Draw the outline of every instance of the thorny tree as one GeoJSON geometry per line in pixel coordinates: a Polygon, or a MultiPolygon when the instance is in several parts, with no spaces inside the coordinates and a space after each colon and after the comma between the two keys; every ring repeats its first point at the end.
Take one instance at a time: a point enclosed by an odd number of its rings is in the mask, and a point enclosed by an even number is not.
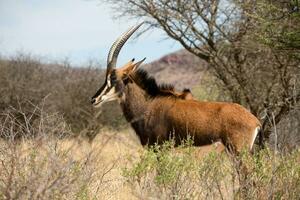
{"type": "Polygon", "coordinates": [[[224,88],[229,94],[233,102],[239,103],[250,109],[256,116],[260,117],[263,126],[259,144],[264,145],[264,140],[269,137],[272,131],[272,125],[278,124],[280,120],[299,105],[300,94],[299,89],[299,76],[300,72],[299,57],[299,48],[296,37],[292,35],[293,40],[288,40],[287,35],[296,34],[299,26],[299,7],[297,1],[281,1],[281,3],[272,3],[272,1],[234,0],[118,0],[106,0],[116,10],[117,16],[144,19],[148,25],[147,29],[156,28],[161,28],[172,38],[180,43],[188,51],[207,62],[212,73],[221,81],[224,88]]]}

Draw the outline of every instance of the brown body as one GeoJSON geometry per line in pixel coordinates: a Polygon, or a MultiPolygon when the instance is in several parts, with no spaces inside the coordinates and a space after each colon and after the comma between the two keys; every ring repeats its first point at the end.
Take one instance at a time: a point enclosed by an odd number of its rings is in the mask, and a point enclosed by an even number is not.
{"type": "Polygon", "coordinates": [[[171,138],[175,139],[176,145],[189,136],[193,138],[195,146],[207,145],[220,140],[227,148],[231,148],[236,151],[239,151],[243,148],[251,149],[254,140],[256,128],[260,126],[260,124],[256,117],[240,105],[232,103],[208,102],[204,102],[193,100],[187,100],[171,96],[166,96],[150,98],[145,91],[140,88],[135,82],[128,84],[125,89],[124,97],[121,101],[121,106],[124,114],[127,120],[132,126],[139,137],[142,145],[153,145],[155,142],[159,144],[171,138]]]}
{"type": "Polygon", "coordinates": [[[176,92],[172,86],[168,85],[158,85],[153,77],[149,77],[148,73],[138,68],[144,60],[134,63],[134,59],[121,68],[116,69],[116,61],[119,53],[122,47],[127,40],[141,25],[131,29],[116,40],[110,50],[108,57],[106,79],[103,85],[92,98],[92,103],[97,107],[108,101],[119,100],[121,106],[126,119],[131,125],[139,137],[142,145],[152,145],[156,143],[160,144],[165,141],[174,138],[177,146],[183,140],[190,136],[194,139],[194,145],[198,146],[221,142],[229,149],[235,152],[239,152],[244,148],[251,150],[256,136],[260,128],[260,124],[257,118],[240,105],[232,103],[210,102],[203,102],[195,100],[188,88],[182,92],[176,92]]]}

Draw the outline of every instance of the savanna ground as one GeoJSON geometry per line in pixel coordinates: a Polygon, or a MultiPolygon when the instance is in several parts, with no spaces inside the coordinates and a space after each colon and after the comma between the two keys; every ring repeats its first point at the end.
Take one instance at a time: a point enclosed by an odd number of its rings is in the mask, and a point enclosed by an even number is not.
{"type": "MultiPolygon", "coordinates": [[[[64,127],[57,122],[48,124],[53,116],[43,116],[36,127],[24,127],[23,131],[29,131],[37,133],[34,138],[29,136],[16,140],[12,137],[1,140],[0,153],[0,191],[1,199],[300,199],[300,153],[299,149],[286,154],[281,154],[267,148],[252,155],[246,152],[237,158],[223,154],[214,153],[214,147],[204,148],[199,151],[191,146],[192,141],[186,141],[185,145],[175,149],[170,141],[161,147],[155,147],[147,149],[142,148],[131,130],[116,131],[103,129],[91,142],[86,138],[60,138],[54,135],[53,128],[57,131],[63,131],[64,127]],[[244,165],[240,166],[241,159],[244,165]]],[[[7,116],[7,120],[1,127],[1,133],[13,135],[13,120],[7,116]]]]}
{"type": "MultiPolygon", "coordinates": [[[[1,136],[0,155],[0,199],[300,199],[300,153],[295,136],[291,141],[293,148],[276,150],[277,145],[271,145],[275,142],[281,145],[287,137],[280,137],[282,132],[297,132],[298,128],[297,112],[292,115],[289,120],[279,127],[274,126],[275,136],[266,149],[257,151],[253,155],[246,152],[241,154],[239,158],[232,157],[225,153],[217,154],[218,146],[204,147],[200,149],[192,147],[192,140],[187,140],[184,145],[175,149],[171,141],[161,147],[143,148],[134,133],[124,121],[116,104],[109,104],[101,110],[94,110],[89,104],[88,99],[96,89],[102,76],[103,72],[93,66],[89,68],[71,68],[67,63],[46,65],[37,60],[27,56],[21,55],[15,58],[3,59],[0,66],[1,95],[0,102],[1,111],[0,132],[1,136]]],[[[206,87],[197,86],[193,94],[202,96],[209,93],[206,87]]]]}

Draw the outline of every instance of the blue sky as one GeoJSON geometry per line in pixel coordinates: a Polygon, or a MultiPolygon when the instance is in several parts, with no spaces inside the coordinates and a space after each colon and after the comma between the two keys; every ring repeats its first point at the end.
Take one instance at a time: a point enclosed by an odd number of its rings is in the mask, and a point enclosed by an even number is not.
{"type": "MultiPolygon", "coordinates": [[[[0,54],[6,56],[10,56],[14,55],[18,52],[23,52],[30,53],[43,59],[49,61],[60,61],[67,58],[73,64],[78,65],[86,63],[91,60],[105,64],[107,53],[112,43],[119,35],[130,27],[137,24],[138,21],[123,19],[113,19],[113,14],[110,8],[99,0],[0,0],[0,54]]],[[[120,55],[118,64],[121,65],[132,58],[141,59],[147,56],[147,62],[153,61],[164,55],[177,50],[181,48],[179,44],[170,39],[166,39],[166,35],[161,30],[155,30],[146,33],[136,40],[130,40],[122,50],[120,55]]]]}

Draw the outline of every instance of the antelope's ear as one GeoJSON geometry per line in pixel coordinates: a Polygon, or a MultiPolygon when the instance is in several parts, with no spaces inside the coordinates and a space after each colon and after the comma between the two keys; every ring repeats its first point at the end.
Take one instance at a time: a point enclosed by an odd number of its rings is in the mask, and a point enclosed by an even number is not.
{"type": "Polygon", "coordinates": [[[122,67],[123,68],[118,69],[118,71],[121,75],[122,74],[123,77],[128,75],[136,70],[143,62],[146,58],[144,58],[144,59],[136,63],[134,63],[134,59],[133,59],[122,67]]]}
{"type": "Polygon", "coordinates": [[[123,66],[122,67],[118,69],[118,71],[122,71],[125,72],[130,70],[130,68],[132,68],[134,64],[135,58],[134,58],[131,60],[123,66]]]}
{"type": "Polygon", "coordinates": [[[133,72],[138,69],[141,64],[145,61],[146,57],[145,58],[138,62],[133,65],[132,68],[131,72],[133,72]]]}

